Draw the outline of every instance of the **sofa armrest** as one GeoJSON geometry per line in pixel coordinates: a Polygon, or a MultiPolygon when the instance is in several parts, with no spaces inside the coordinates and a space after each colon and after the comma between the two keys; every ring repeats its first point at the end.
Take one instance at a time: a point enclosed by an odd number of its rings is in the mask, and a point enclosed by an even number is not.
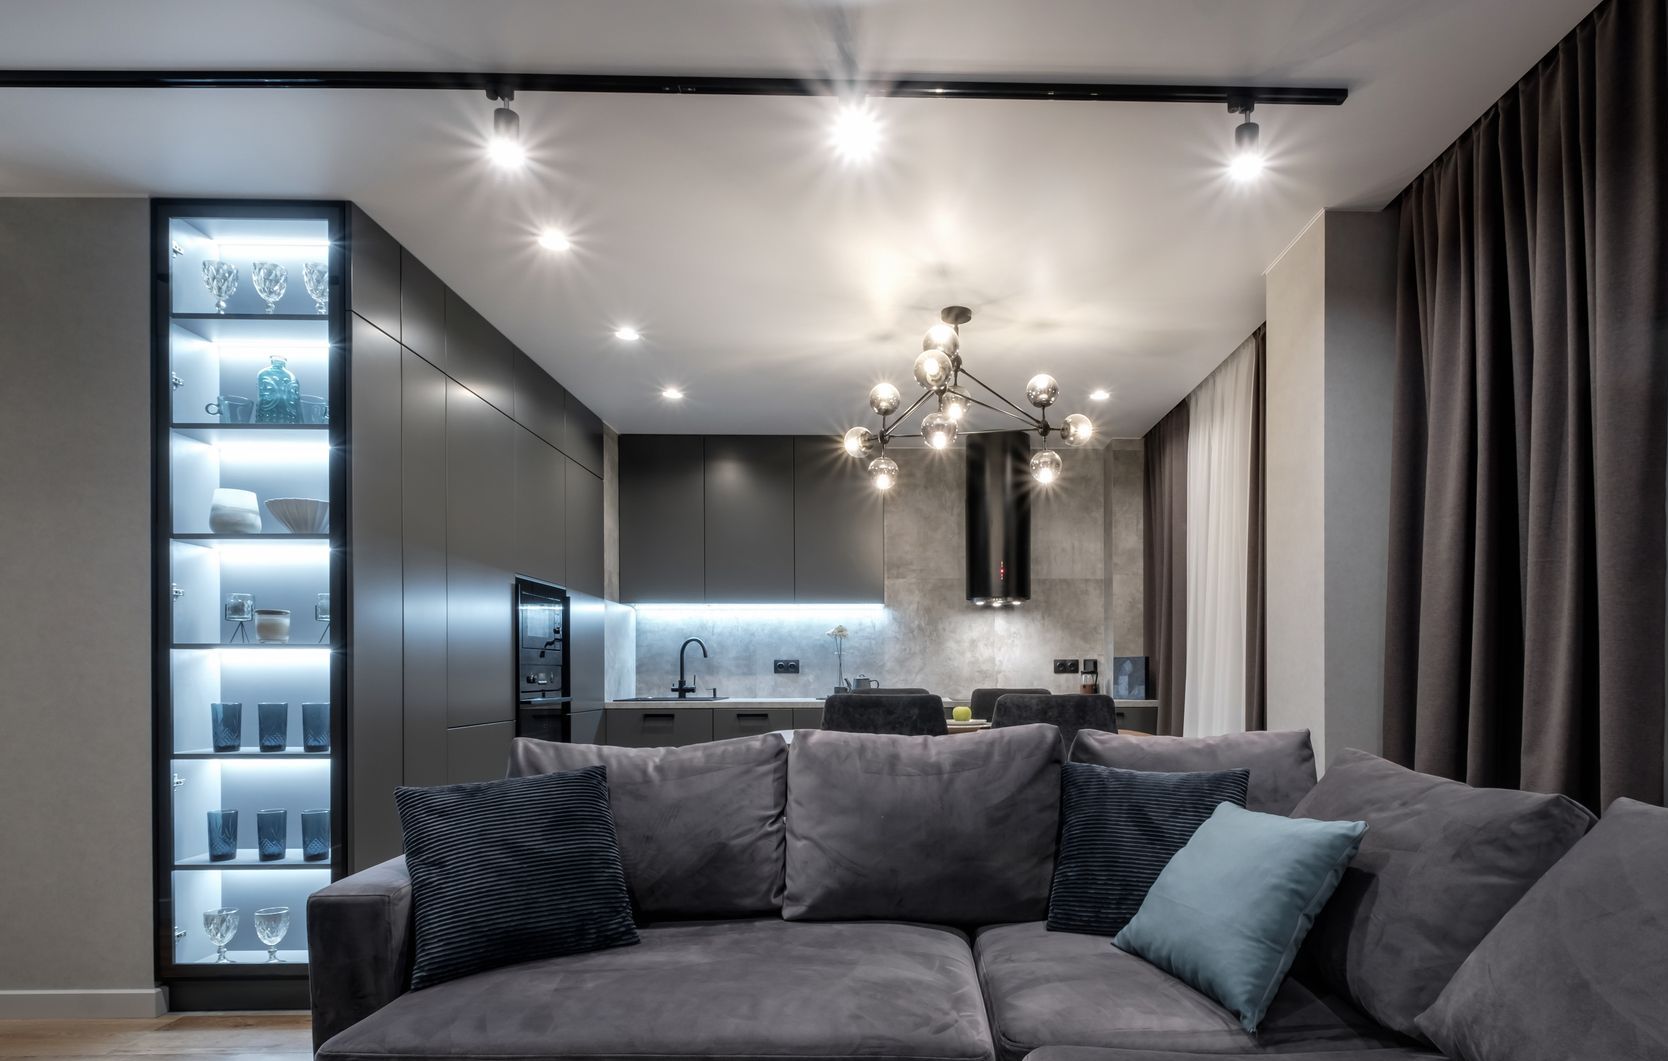
{"type": "Polygon", "coordinates": [[[314,1048],[408,991],[414,958],[414,919],[411,882],[403,856],[340,879],[310,896],[307,905],[307,927],[310,956],[310,991],[314,1048]]]}

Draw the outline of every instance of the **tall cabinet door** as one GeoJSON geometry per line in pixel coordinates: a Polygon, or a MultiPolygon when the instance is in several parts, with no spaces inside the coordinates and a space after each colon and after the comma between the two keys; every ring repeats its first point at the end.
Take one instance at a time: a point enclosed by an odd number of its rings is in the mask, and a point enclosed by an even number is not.
{"type": "Polygon", "coordinates": [[[515,571],[522,575],[559,585],[565,582],[567,537],[565,528],[567,460],[561,453],[526,428],[515,427],[516,442],[516,550],[515,571]]]}
{"type": "Polygon", "coordinates": [[[863,462],[851,459],[836,442],[826,437],[806,436],[794,439],[794,598],[802,602],[881,602],[884,598],[884,552],[881,492],[872,487],[863,462]]]}
{"type": "Polygon", "coordinates": [[[603,593],[604,544],[602,527],[603,495],[602,480],[571,460],[567,460],[565,482],[565,587],[600,598],[603,593]]]}
{"type": "Polygon", "coordinates": [[[453,727],[514,719],[514,639],[512,633],[512,569],[515,546],[514,523],[515,424],[463,386],[448,381],[446,388],[447,638],[448,723],[453,727]]]}
{"type": "Polygon", "coordinates": [[[699,436],[625,435],[619,439],[620,543],[620,596],[625,602],[702,602],[705,598],[703,443],[699,436]]]}
{"type": "Polygon", "coordinates": [[[447,722],[447,476],[446,414],[448,381],[441,371],[409,349],[402,360],[402,479],[404,594],[403,664],[406,724],[403,747],[405,785],[435,785],[447,782],[446,728],[447,722]]]}
{"type": "Polygon", "coordinates": [[[790,601],[794,599],[794,467],[792,438],[780,436],[710,436],[705,441],[704,549],[706,564],[706,598],[709,602],[790,601]]]}

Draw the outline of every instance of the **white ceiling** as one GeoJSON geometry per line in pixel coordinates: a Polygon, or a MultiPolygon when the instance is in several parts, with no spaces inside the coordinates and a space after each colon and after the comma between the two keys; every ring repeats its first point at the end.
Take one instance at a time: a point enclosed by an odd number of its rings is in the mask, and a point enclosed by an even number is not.
{"type": "MultiPolygon", "coordinates": [[[[1270,171],[1249,189],[1222,176],[1234,121],[1218,106],[886,100],[875,105],[887,128],[882,154],[870,168],[841,167],[825,145],[830,99],[526,95],[516,101],[534,165],[507,178],[479,161],[491,106],[480,94],[403,92],[0,90],[0,193],[337,197],[355,200],[619,431],[832,432],[859,419],[873,381],[906,383],[921,331],[952,301],[976,311],[963,333],[968,368],[1013,393],[1038,369],[1062,380],[1061,411],[1090,411],[1105,435],[1141,435],[1263,319],[1263,270],[1319,208],[1380,208],[1591,9],[1590,0],[873,0],[844,7],[864,74],[1345,85],[1352,96],[1342,108],[1260,107],[1270,171]],[[576,248],[563,257],[538,250],[532,237],[550,223],[569,231],[576,248]],[[620,323],[642,330],[637,345],[611,338],[620,323]],[[656,396],[669,383],[688,393],[675,407],[656,396]],[[1093,409],[1085,394],[1102,385],[1115,397],[1093,409]]],[[[835,63],[829,4],[772,0],[474,0],[165,1],[0,0],[0,66],[463,69],[827,75],[835,63]]]]}

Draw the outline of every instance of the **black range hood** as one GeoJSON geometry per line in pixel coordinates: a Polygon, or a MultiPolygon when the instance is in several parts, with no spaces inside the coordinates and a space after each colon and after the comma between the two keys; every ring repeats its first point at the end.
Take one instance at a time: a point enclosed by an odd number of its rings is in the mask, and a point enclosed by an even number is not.
{"type": "Polygon", "coordinates": [[[966,499],[967,599],[980,606],[1002,607],[1015,605],[1030,599],[1031,510],[1030,435],[1025,431],[966,434],[966,499]]]}

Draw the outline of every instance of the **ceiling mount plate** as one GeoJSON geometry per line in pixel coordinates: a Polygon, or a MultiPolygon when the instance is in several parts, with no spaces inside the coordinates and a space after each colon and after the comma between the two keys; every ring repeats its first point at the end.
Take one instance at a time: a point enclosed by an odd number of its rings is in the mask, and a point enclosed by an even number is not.
{"type": "Polygon", "coordinates": [[[941,320],[949,325],[957,326],[967,323],[972,319],[973,313],[968,307],[953,305],[941,309],[941,320]]]}

